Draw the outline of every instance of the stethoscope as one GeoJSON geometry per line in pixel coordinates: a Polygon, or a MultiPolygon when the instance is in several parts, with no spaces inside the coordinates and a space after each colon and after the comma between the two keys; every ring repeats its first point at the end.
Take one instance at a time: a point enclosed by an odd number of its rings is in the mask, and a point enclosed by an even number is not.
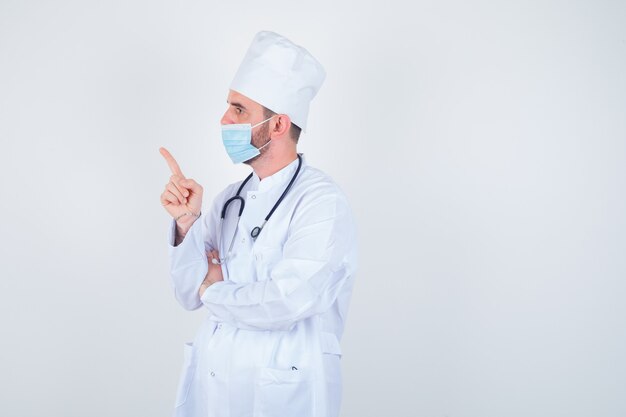
{"type": "MultiPolygon", "coordinates": [[[[235,231],[231,240],[228,251],[224,257],[220,257],[219,260],[215,258],[211,259],[213,264],[225,264],[226,260],[231,256],[233,246],[237,235],[239,222],[245,206],[245,199],[239,195],[246,184],[252,177],[254,173],[250,173],[242,183],[238,189],[236,195],[228,199],[224,204],[221,212],[220,223],[220,242],[221,244],[223,229],[223,225],[227,210],[230,204],[235,201],[239,201],[240,205],[239,209],[237,222],[235,227],[235,231]]],[[[265,218],[262,224],[253,228],[250,234],[254,242],[258,236],[259,236],[265,225],[278,207],[293,184],[299,173],[302,163],[302,157],[298,153],[298,165],[292,178],[279,198],[265,218]]]]}

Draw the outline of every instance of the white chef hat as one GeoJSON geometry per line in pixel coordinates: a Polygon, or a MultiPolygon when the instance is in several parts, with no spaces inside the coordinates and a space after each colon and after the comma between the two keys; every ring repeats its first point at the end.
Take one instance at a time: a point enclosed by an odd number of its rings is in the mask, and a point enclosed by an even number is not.
{"type": "Polygon", "coordinates": [[[305,131],[310,102],[315,97],[325,78],[326,74],[324,68],[306,49],[293,43],[286,38],[276,33],[267,31],[260,31],[254,38],[230,86],[231,89],[240,93],[262,105],[276,113],[288,115],[293,123],[305,131]]]}

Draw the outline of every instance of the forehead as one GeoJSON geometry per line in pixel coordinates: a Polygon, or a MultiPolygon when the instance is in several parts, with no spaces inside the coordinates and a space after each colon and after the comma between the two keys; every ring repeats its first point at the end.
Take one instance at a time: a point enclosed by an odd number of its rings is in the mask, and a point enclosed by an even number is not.
{"type": "Polygon", "coordinates": [[[262,105],[252,100],[246,96],[238,92],[233,90],[229,90],[229,93],[227,99],[227,103],[240,106],[251,111],[260,110],[262,109],[262,105]]]}

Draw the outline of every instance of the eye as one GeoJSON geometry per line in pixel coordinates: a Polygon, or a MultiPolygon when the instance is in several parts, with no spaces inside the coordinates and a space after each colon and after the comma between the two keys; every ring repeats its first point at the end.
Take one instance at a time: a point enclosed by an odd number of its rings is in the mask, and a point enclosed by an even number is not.
{"type": "Polygon", "coordinates": [[[238,115],[243,113],[243,110],[239,107],[235,107],[235,111],[237,115],[238,113],[238,115]]]}

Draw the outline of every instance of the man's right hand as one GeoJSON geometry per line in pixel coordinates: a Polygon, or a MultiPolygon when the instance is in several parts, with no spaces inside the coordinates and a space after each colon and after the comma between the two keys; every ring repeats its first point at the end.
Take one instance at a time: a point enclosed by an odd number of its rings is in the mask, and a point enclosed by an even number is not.
{"type": "MultiPolygon", "coordinates": [[[[168,213],[174,218],[176,218],[184,213],[189,212],[199,214],[201,210],[203,189],[202,186],[192,179],[185,178],[179,166],[174,158],[165,148],[161,147],[159,151],[166,161],[172,173],[170,180],[166,185],[165,189],[160,198],[161,203],[168,213]]],[[[196,216],[186,215],[180,218],[177,222],[179,232],[186,233],[196,219],[196,216]]]]}

